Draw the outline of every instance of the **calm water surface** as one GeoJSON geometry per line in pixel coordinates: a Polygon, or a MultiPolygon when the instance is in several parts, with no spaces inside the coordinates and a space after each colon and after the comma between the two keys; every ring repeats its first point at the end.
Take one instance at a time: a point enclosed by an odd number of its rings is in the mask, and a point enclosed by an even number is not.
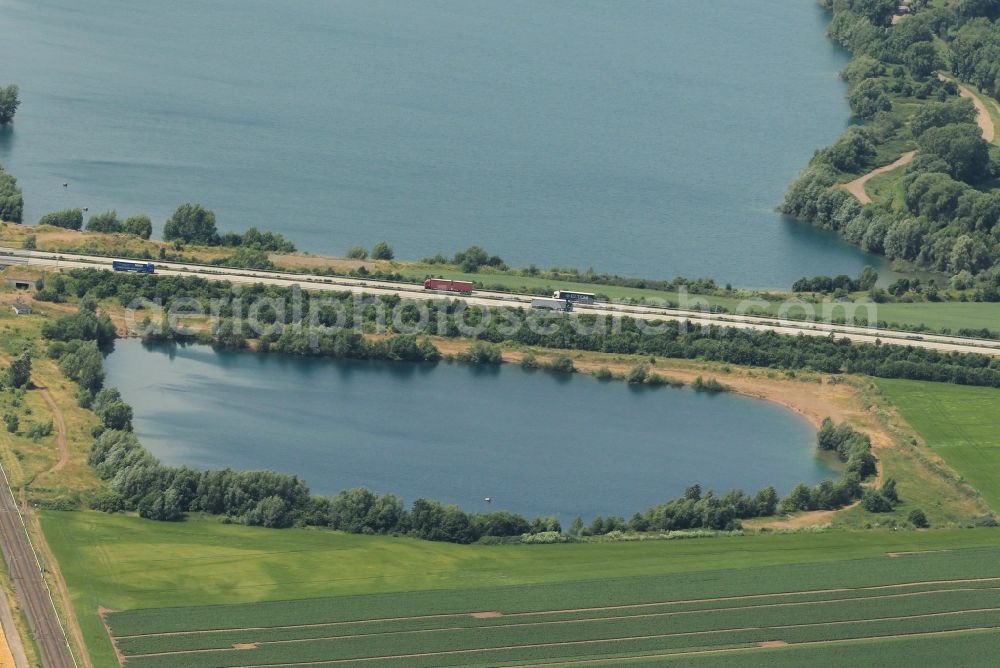
{"type": "Polygon", "coordinates": [[[848,58],[825,39],[826,16],[813,0],[661,0],[656,2],[587,0],[337,0],[171,0],[0,0],[4,40],[2,78],[21,84],[23,104],[14,127],[0,134],[0,162],[19,179],[26,197],[26,220],[33,222],[45,211],[66,207],[152,214],[158,225],[183,201],[199,201],[218,212],[220,228],[239,231],[253,224],[282,232],[309,250],[336,253],[385,238],[407,259],[480,244],[518,266],[574,266],[648,277],[708,276],[746,286],[787,287],[800,275],[855,273],[867,262],[881,264],[835,238],[774,214],[787,185],[816,149],[838,136],[850,115],[836,74],[848,58]]]}
{"type": "Polygon", "coordinates": [[[456,503],[469,510],[506,509],[531,515],[627,515],[679,495],[693,482],[718,490],[737,488],[753,491],[773,483],[783,494],[800,481],[814,483],[837,474],[815,456],[815,431],[799,416],[774,404],[733,395],[704,395],[689,390],[633,388],[619,382],[602,383],[590,377],[559,375],[509,366],[487,370],[465,366],[319,360],[239,352],[218,352],[207,346],[146,345],[136,340],[123,340],[107,359],[108,384],[119,387],[136,412],[135,428],[145,445],[165,463],[203,468],[272,469],[301,475],[315,492],[327,494],[358,485],[395,493],[410,501],[421,497],[456,503]]]}

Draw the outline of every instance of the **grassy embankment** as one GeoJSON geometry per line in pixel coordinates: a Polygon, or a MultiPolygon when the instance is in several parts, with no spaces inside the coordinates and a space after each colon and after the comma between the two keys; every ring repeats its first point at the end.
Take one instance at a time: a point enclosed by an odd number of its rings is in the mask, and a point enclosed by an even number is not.
{"type": "MultiPolygon", "coordinates": [[[[6,369],[10,360],[27,348],[33,351],[32,384],[25,390],[0,392],[0,415],[17,415],[18,429],[13,433],[0,424],[0,457],[15,494],[26,504],[42,507],[59,503],[76,506],[84,496],[98,489],[101,483],[86,462],[91,442],[90,429],[99,422],[93,414],[78,407],[75,399],[76,385],[63,376],[54,362],[46,357],[39,333],[45,315],[15,316],[9,305],[15,295],[0,293],[0,367],[6,369]],[[43,424],[53,420],[52,434],[31,439],[26,433],[32,424],[43,424]]],[[[25,514],[32,539],[39,551],[39,558],[51,567],[46,569],[46,579],[54,594],[58,612],[65,622],[72,621],[68,593],[59,571],[50,565],[56,560],[51,556],[34,511],[28,510],[25,514]]],[[[13,600],[20,632],[31,660],[38,655],[25,619],[13,600]]],[[[68,627],[78,647],[82,649],[82,641],[72,623],[68,627]]]]}

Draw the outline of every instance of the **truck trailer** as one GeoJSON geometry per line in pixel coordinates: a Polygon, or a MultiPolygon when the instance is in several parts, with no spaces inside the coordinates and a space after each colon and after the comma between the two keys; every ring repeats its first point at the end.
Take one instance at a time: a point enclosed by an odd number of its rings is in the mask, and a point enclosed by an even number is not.
{"type": "Polygon", "coordinates": [[[132,272],[149,274],[153,274],[155,270],[153,263],[142,263],[122,261],[117,261],[117,260],[112,263],[113,270],[119,272],[132,272]]]}
{"type": "Polygon", "coordinates": [[[464,281],[458,281],[445,279],[429,278],[424,281],[424,289],[431,290],[437,290],[463,293],[467,294],[473,292],[473,283],[464,281]]]}
{"type": "Polygon", "coordinates": [[[531,301],[531,308],[536,309],[556,311],[563,311],[567,312],[573,310],[573,303],[567,300],[563,300],[546,298],[536,298],[531,301]]]}

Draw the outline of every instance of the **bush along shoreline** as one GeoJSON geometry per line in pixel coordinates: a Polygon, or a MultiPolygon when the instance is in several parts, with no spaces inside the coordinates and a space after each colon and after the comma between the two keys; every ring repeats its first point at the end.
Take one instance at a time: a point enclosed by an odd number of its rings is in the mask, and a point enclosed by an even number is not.
{"type": "MultiPolygon", "coordinates": [[[[557,517],[540,517],[531,519],[509,512],[472,513],[433,500],[417,499],[407,508],[401,498],[360,488],[342,491],[332,498],[312,495],[304,481],[293,475],[268,471],[200,470],[162,465],[141,443],[132,430],[132,410],[115,388],[105,388],[101,353],[114,339],[114,327],[107,315],[98,313],[95,301],[85,297],[77,313],[44,324],[43,336],[48,342],[48,355],[58,361],[61,372],[79,384],[78,402],[101,418],[88,461],[107,486],[89,501],[91,508],[107,512],[135,511],[142,518],[161,521],[180,521],[189,513],[204,513],[221,517],[223,521],[263,527],[321,526],[353,533],[404,535],[422,539],[460,543],[485,542],[556,542],[623,532],[667,532],[689,530],[740,531],[741,520],[803,510],[844,506],[868,493],[860,483],[876,471],[868,438],[847,426],[825,422],[818,436],[818,447],[837,451],[847,464],[841,482],[826,481],[809,492],[804,503],[801,485],[783,500],[771,486],[750,496],[736,489],[722,496],[691,485],[682,497],[636,514],[627,522],[621,517],[597,517],[587,527],[577,518],[566,535],[557,517]]],[[[878,512],[892,509],[892,503],[872,506],[878,512]]]]}

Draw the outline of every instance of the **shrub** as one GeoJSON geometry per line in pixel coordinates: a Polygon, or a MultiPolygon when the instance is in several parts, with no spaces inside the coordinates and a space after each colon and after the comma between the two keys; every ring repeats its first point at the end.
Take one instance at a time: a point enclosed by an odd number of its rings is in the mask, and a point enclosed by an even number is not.
{"type": "Polygon", "coordinates": [[[477,341],[465,352],[458,355],[458,360],[475,365],[497,365],[501,364],[502,360],[501,348],[497,345],[492,345],[482,341],[477,341]]]}
{"type": "Polygon", "coordinates": [[[919,528],[928,528],[930,525],[924,512],[919,508],[915,508],[908,514],[908,521],[916,527],[919,528]]]}
{"type": "Polygon", "coordinates": [[[67,229],[80,230],[83,224],[83,213],[81,209],[77,208],[75,209],[66,209],[45,214],[38,221],[38,225],[49,225],[67,229]]]}
{"type": "Polygon", "coordinates": [[[368,251],[364,248],[359,246],[355,246],[347,250],[346,257],[352,259],[364,260],[368,258],[368,251]]]}
{"type": "Polygon", "coordinates": [[[642,364],[639,364],[631,368],[626,377],[627,382],[631,384],[641,384],[645,382],[648,373],[646,366],[642,364]]]}
{"type": "Polygon", "coordinates": [[[390,260],[394,259],[394,252],[391,246],[385,241],[380,241],[372,248],[371,257],[376,260],[390,260]]]}
{"type": "Polygon", "coordinates": [[[558,355],[552,359],[548,365],[549,370],[567,373],[571,373],[575,371],[575,367],[572,359],[564,355],[558,355]]]}

